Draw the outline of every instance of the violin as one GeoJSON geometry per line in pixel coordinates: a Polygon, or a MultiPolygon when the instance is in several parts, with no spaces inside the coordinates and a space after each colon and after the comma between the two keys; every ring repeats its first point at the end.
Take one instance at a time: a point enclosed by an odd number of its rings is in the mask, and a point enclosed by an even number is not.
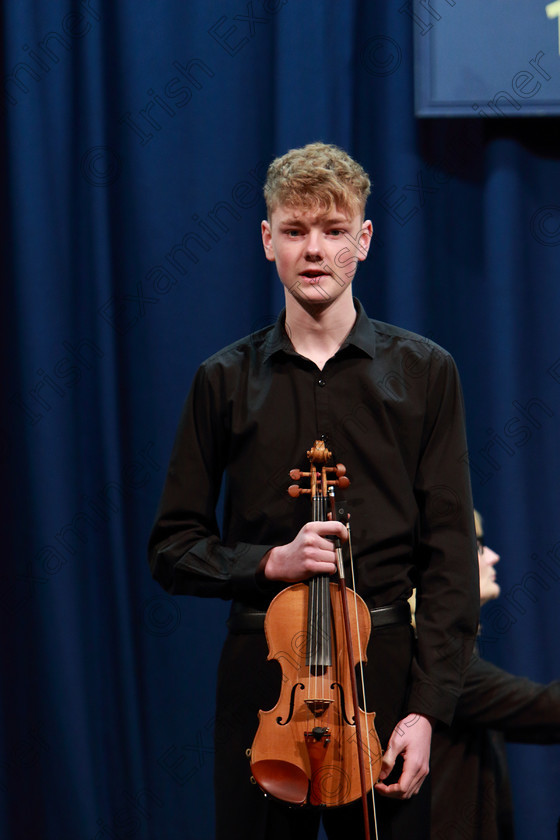
{"type": "MultiPolygon", "coordinates": [[[[268,659],[276,659],[282,667],[282,686],[277,704],[270,711],[259,711],[259,725],[249,754],[252,776],[265,793],[294,806],[337,807],[362,798],[366,839],[370,837],[367,796],[378,778],[383,753],[374,724],[375,712],[367,712],[359,707],[355,666],[366,661],[366,649],[371,629],[370,611],[355,591],[346,588],[342,551],[338,538],[335,544],[337,559],[337,583],[328,575],[320,575],[282,590],[271,602],[265,618],[265,631],[269,652],[268,659]]],[[[288,489],[292,497],[310,493],[313,521],[324,521],[335,514],[335,487],[344,488],[350,485],[343,464],[332,465],[332,454],[322,441],[317,441],[307,453],[310,464],[310,470],[291,469],[290,476],[297,481],[309,477],[311,486],[307,489],[295,484],[288,489]]]]}

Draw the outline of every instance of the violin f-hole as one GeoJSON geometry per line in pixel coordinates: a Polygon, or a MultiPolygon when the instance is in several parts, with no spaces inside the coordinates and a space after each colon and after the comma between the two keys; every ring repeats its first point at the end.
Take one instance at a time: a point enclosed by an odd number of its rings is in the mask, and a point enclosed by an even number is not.
{"type": "Polygon", "coordinates": [[[278,716],[276,719],[276,723],[281,726],[285,726],[292,720],[295,702],[295,695],[296,689],[304,690],[304,686],[303,683],[295,683],[292,688],[290,699],[289,713],[286,721],[282,722],[282,716],[278,716]]]}

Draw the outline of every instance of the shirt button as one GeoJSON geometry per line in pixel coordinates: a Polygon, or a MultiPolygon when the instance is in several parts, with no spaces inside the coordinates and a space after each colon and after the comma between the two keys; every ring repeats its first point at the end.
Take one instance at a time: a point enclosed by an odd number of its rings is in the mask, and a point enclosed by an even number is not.
{"type": "Polygon", "coordinates": [[[326,385],[326,381],[323,379],[319,379],[317,384],[321,387],[327,386],[326,385]]]}

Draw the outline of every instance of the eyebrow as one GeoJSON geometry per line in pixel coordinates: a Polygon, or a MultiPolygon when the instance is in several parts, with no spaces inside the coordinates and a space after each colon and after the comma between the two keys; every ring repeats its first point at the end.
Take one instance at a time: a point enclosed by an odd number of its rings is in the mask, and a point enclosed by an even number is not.
{"type": "MultiPolygon", "coordinates": [[[[350,224],[352,221],[344,217],[334,217],[332,218],[322,219],[322,218],[317,221],[327,225],[337,225],[350,224]]],[[[288,225],[298,225],[303,226],[308,223],[300,219],[294,218],[290,218],[279,221],[281,224],[288,225]]]]}

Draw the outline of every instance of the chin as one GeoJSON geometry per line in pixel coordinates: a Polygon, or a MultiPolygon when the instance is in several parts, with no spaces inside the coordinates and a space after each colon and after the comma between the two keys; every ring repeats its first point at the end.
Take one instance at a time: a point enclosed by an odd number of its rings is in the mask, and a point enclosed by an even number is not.
{"type": "Polygon", "coordinates": [[[334,299],[318,287],[310,287],[305,289],[305,293],[299,290],[295,293],[292,293],[297,300],[303,304],[312,305],[320,305],[324,306],[329,305],[332,301],[334,299]]]}
{"type": "Polygon", "coordinates": [[[498,598],[501,591],[500,587],[497,583],[493,583],[481,590],[480,595],[481,606],[489,602],[498,598]]]}

